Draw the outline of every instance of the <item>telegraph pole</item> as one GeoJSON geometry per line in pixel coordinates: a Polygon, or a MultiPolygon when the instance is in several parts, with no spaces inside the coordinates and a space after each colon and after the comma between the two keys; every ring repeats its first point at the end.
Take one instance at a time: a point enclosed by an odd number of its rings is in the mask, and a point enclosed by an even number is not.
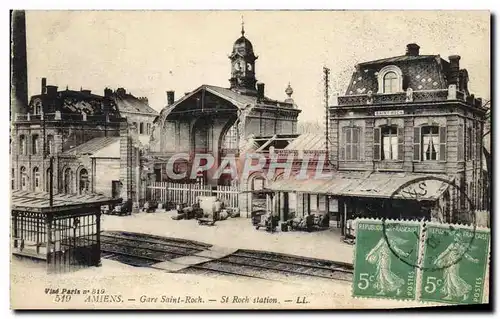
{"type": "Polygon", "coordinates": [[[44,143],[43,148],[43,155],[44,161],[47,157],[48,154],[49,156],[49,176],[47,176],[49,179],[49,204],[51,208],[53,205],[53,161],[54,159],[52,154],[50,154],[48,144],[46,130],[46,120],[44,112],[42,106],[41,115],[42,122],[43,136],[44,143]]]}
{"type": "Polygon", "coordinates": [[[330,163],[329,144],[330,144],[329,137],[329,81],[330,69],[326,67],[323,67],[324,79],[323,77],[325,88],[325,128],[326,132],[325,133],[326,143],[325,147],[327,159],[328,163],[330,163]]]}

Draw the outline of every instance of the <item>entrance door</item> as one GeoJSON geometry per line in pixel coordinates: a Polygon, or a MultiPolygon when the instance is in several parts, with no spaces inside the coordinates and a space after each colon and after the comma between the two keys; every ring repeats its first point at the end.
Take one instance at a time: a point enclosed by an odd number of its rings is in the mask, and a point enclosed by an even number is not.
{"type": "Polygon", "coordinates": [[[120,181],[112,181],[112,197],[115,198],[119,197],[120,193],[120,181]]]}

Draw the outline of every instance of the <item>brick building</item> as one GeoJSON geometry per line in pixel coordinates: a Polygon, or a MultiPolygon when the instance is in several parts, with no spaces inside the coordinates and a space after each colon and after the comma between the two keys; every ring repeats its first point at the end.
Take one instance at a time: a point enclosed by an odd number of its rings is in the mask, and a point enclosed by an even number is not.
{"type": "Polygon", "coordinates": [[[130,198],[134,192],[139,153],[150,142],[147,130],[151,130],[152,121],[159,114],[149,107],[145,98],[137,98],[120,88],[114,92],[106,87],[103,96],[94,94],[89,90],[58,90],[57,86],[47,85],[44,77],[41,83],[41,94],[32,96],[25,114],[17,113],[13,126],[11,137],[11,154],[13,162],[11,174],[11,188],[36,192],[49,191],[50,179],[50,158],[53,157],[53,188],[55,193],[81,194],[86,193],[100,193],[108,196],[130,198]]]}
{"type": "MultiPolygon", "coordinates": [[[[282,148],[287,145],[287,141],[297,136],[297,118],[300,111],[291,98],[293,91],[290,86],[285,90],[288,98],[283,101],[274,100],[266,96],[264,83],[257,83],[256,74],[256,57],[252,44],[246,37],[242,28],[241,37],[236,40],[229,58],[231,67],[230,84],[228,88],[204,84],[176,100],[173,91],[167,91],[168,104],[154,122],[149,155],[151,167],[156,181],[167,181],[166,164],[173,154],[184,152],[190,154],[211,154],[219,165],[224,155],[233,154],[238,156],[245,151],[265,151],[271,147],[282,148]]],[[[205,173],[202,177],[206,185],[229,185],[231,181],[230,177],[213,178],[214,169],[205,173]]],[[[191,160],[177,160],[175,169],[188,172],[192,164],[191,160]]],[[[252,184],[251,178],[237,181],[240,190],[245,191],[252,184]]],[[[240,208],[246,212],[248,205],[248,193],[240,196],[240,208]]],[[[185,179],[186,183],[193,182],[185,179]]]]}

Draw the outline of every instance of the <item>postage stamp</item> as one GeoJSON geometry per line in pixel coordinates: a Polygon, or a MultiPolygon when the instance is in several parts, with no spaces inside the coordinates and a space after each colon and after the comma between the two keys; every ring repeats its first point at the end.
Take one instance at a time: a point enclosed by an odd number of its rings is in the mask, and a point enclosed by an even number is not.
{"type": "Polygon", "coordinates": [[[483,302],[485,285],[485,280],[489,258],[490,234],[489,230],[443,224],[431,223],[426,225],[423,255],[422,279],[420,283],[420,300],[459,304],[475,304],[483,302]]]}
{"type": "Polygon", "coordinates": [[[386,230],[380,220],[359,219],[357,223],[357,233],[355,253],[353,285],[353,297],[368,297],[407,300],[416,300],[417,270],[413,265],[417,264],[420,251],[420,242],[421,226],[418,222],[390,220],[385,220],[386,230]],[[391,250],[396,250],[398,255],[394,254],[391,250]]]}

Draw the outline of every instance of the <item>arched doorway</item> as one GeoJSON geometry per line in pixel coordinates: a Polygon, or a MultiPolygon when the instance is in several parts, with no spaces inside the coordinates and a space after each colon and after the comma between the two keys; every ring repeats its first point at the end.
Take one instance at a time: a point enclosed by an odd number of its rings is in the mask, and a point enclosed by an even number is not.
{"type": "Polygon", "coordinates": [[[78,175],[79,181],[79,194],[85,194],[89,192],[89,178],[88,171],[84,168],[82,168],[79,172],[79,177],[78,175]]]}
{"type": "Polygon", "coordinates": [[[257,175],[249,180],[249,186],[251,191],[250,200],[250,211],[252,212],[258,210],[265,210],[268,208],[266,203],[267,197],[265,193],[261,192],[256,192],[262,190],[267,187],[267,181],[264,176],[257,175]]]}
{"type": "Polygon", "coordinates": [[[26,169],[23,165],[20,169],[20,186],[21,190],[26,191],[28,190],[28,178],[26,169]]]}
{"type": "Polygon", "coordinates": [[[72,193],[73,189],[72,187],[73,183],[73,173],[71,169],[70,168],[66,168],[64,172],[64,174],[63,179],[64,177],[63,186],[63,192],[67,194],[68,194],[72,193]]]}
{"type": "Polygon", "coordinates": [[[40,172],[38,167],[34,167],[33,170],[33,190],[36,192],[40,192],[41,190],[40,176],[40,172]]]}

